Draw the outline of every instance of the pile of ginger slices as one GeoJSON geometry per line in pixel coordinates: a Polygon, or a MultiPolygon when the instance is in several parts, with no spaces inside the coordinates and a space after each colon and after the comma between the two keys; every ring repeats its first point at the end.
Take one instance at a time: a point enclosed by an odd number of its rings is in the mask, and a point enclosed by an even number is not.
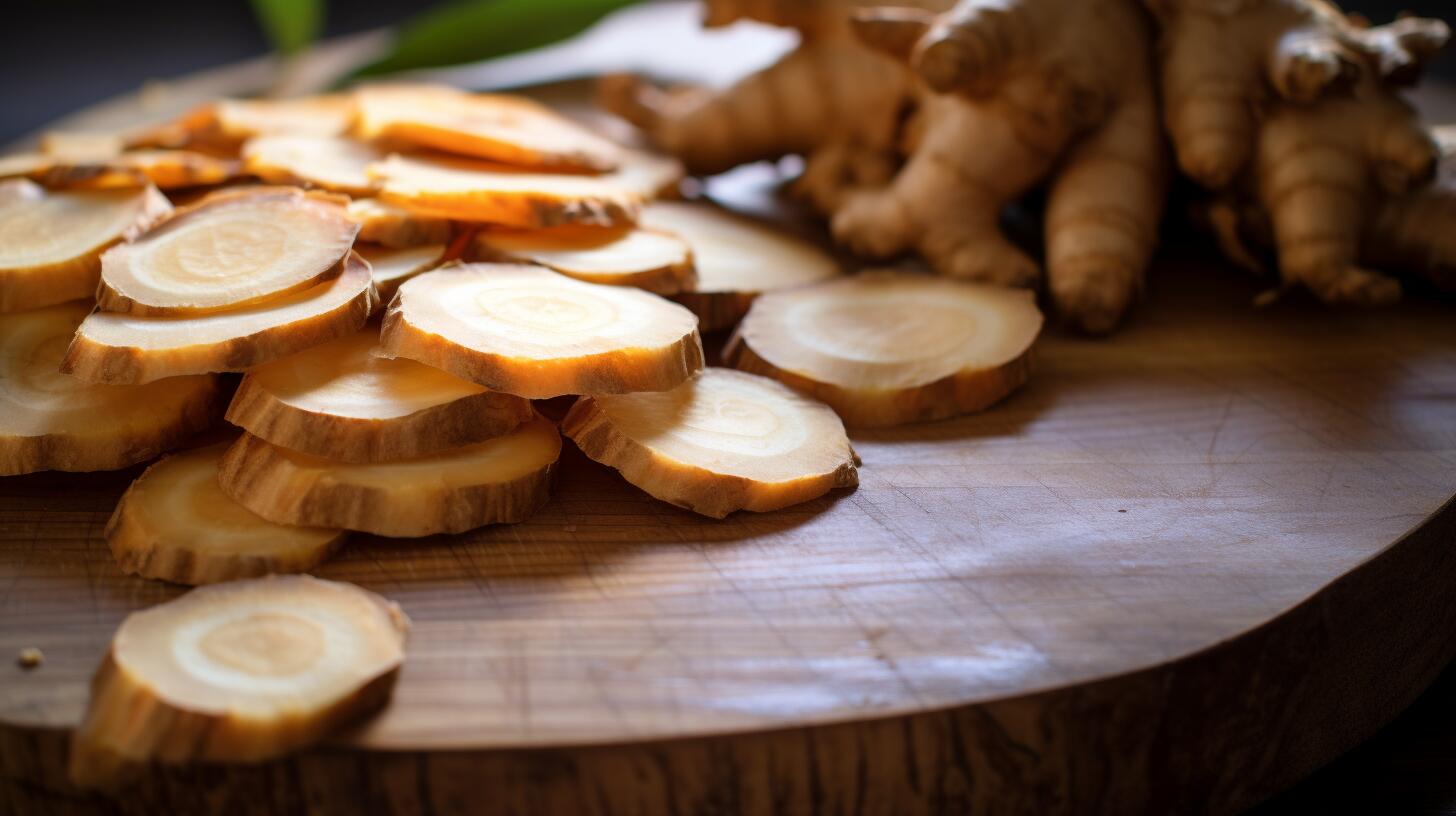
{"type": "Polygon", "coordinates": [[[527,520],[549,501],[564,437],[650,496],[711,518],[781,509],[856,485],[858,464],[845,427],[897,425],[982,410],[1021,385],[1042,319],[1031,295],[897,271],[848,276],[819,245],[704,202],[670,200],[682,173],[676,162],[619,145],[530,99],[402,84],[297,100],[223,100],[161,125],[126,134],[49,134],[36,151],[0,160],[0,474],[119,469],[154,460],[123,494],[104,532],[121,571],[200,588],[124,621],[99,671],[72,753],[72,779],[82,786],[114,790],[154,763],[260,761],[298,748],[385,705],[403,655],[406,619],[397,607],[361,588],[294,575],[316,569],[355,532],[399,538],[444,535],[527,520]],[[701,332],[730,331],[723,367],[707,367],[701,332]],[[533,400],[574,399],[563,419],[548,418],[533,400]]]}

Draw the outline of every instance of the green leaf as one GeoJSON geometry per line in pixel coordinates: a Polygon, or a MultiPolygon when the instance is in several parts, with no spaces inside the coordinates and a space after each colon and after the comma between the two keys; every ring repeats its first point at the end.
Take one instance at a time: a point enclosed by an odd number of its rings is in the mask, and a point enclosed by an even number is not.
{"type": "Polygon", "coordinates": [[[251,0],[253,11],[261,27],[276,51],[286,55],[297,53],[308,46],[318,35],[322,27],[325,0],[251,0]]]}
{"type": "Polygon", "coordinates": [[[355,76],[375,75],[405,70],[461,64],[532,49],[553,43],[581,32],[610,12],[635,2],[631,0],[463,0],[426,12],[404,26],[396,38],[391,51],[380,59],[359,69],[355,76]]]}

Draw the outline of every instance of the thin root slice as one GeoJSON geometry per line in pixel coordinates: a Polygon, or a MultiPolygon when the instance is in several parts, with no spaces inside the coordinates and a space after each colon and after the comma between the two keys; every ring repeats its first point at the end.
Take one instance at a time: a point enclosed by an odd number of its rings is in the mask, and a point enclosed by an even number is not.
{"type": "Polygon", "coordinates": [[[254,368],[244,377],[225,418],[268,442],[297,451],[349,463],[392,461],[417,457],[505,435],[534,416],[528,399],[494,392],[440,370],[406,359],[388,359],[377,355],[378,333],[367,330],[254,368]]]}
{"type": "Polygon", "coordinates": [[[119,627],[91,685],[91,695],[85,717],[71,739],[70,781],[83,788],[118,789],[151,763],[260,762],[301,749],[386,705],[403,659],[408,620],[398,606],[357,586],[302,576],[272,576],[198,588],[177,599],[128,616],[119,627]]]}
{"type": "Polygon", "coordinates": [[[445,244],[431,244],[395,249],[387,247],[356,244],[355,249],[370,265],[373,280],[381,302],[388,305],[401,284],[413,276],[435,268],[444,263],[448,248],[445,244]]]}
{"type": "Polygon", "coordinates": [[[171,211],[171,204],[154,188],[107,191],[47,191],[25,179],[0,182],[0,313],[27,309],[95,296],[100,273],[100,256],[107,248],[137,234],[171,211]]]}
{"type": "Polygon", "coordinates": [[[344,137],[287,134],[255,137],[241,148],[246,171],[274,184],[303,184],[348,194],[370,194],[378,185],[366,172],[369,166],[383,159],[384,155],[371,145],[344,137]]]}
{"type": "Polygon", "coordinates": [[[26,176],[50,188],[104,189],[131,188],[153,185],[164,190],[223,183],[237,176],[241,170],[239,162],[189,150],[146,149],[129,151],[110,156],[22,154],[0,161],[0,176],[26,176]]]}
{"type": "Polygon", "coordinates": [[[520,97],[501,95],[476,95],[441,86],[398,85],[361,88],[355,95],[358,112],[355,128],[360,136],[446,152],[521,167],[551,170],[611,171],[619,167],[622,149],[536,102],[520,97]]]}
{"type": "Polygon", "coordinates": [[[387,355],[414,359],[501,392],[534,398],[568,395],[667,390],[678,386],[703,366],[703,354],[694,316],[685,309],[649,293],[623,287],[600,286],[573,280],[541,267],[507,265],[475,264],[438,269],[404,283],[385,317],[380,346],[387,355]]]}
{"type": "Polygon", "coordinates": [[[224,442],[169,455],[151,466],[132,483],[119,502],[104,532],[112,553],[124,573],[189,585],[207,584],[266,575],[305,572],[323,562],[347,536],[344,530],[296,527],[271,523],[243,508],[220,490],[217,479],[219,458],[230,443],[224,442]]]}
{"type": "Polygon", "coordinates": [[[59,364],[74,331],[90,309],[89,303],[77,302],[9,315],[0,320],[0,477],[43,470],[90,471],[118,469],[152,458],[212,424],[220,407],[222,387],[215,376],[180,377],[141,386],[91,385],[59,373],[59,364]]]}
{"type": "Polygon", "coordinates": [[[466,447],[399,462],[364,464],[346,464],[279,447],[246,433],[223,457],[218,480],[223,490],[252,511],[280,523],[340,527],[394,537],[412,537],[461,532],[490,524],[523,522],[547,501],[553,469],[560,452],[560,437],[553,423],[539,418],[523,424],[507,435],[466,447]]]}
{"type": "Polygon", "coordinates": [[[586,282],[608,285],[630,286],[665,295],[692,290],[696,282],[692,250],[681,238],[663,232],[633,227],[614,228],[568,226],[541,230],[485,229],[475,237],[472,249],[475,258],[484,261],[534,263],[586,282]]]}
{"type": "Polygon", "coordinates": [[[290,99],[269,99],[249,100],[227,99],[218,101],[211,111],[218,129],[226,136],[237,139],[283,134],[324,137],[341,135],[347,130],[354,115],[354,103],[350,95],[336,94],[290,99]]]}
{"type": "Polygon", "coordinates": [[[217,314],[177,317],[151,317],[98,312],[87,317],[76,332],[61,369],[85,381],[125,384],[140,383],[191,373],[238,371],[356,332],[366,321],[378,301],[367,264],[351,252],[340,275],[313,288],[258,305],[217,314]]]}
{"type": "Polygon", "coordinates": [[[676,161],[638,153],[624,153],[623,165],[612,173],[596,176],[531,172],[479,161],[441,157],[409,157],[394,155],[370,168],[370,173],[382,181],[379,198],[421,215],[526,228],[541,228],[572,224],[611,226],[634,222],[642,203],[676,184],[683,172],[676,161]]]}
{"type": "Polygon", "coordinates": [[[654,202],[643,209],[641,225],[680,236],[692,249],[698,279],[695,288],[674,298],[698,315],[703,332],[727,328],[738,323],[759,293],[821,282],[842,274],[834,258],[814,245],[773,228],[706,203],[654,202]]]}
{"type": "Polygon", "coordinates": [[[1031,349],[1044,321],[1031,292],[907,273],[874,272],[806,288],[765,294],[757,300],[724,351],[725,360],[737,368],[775,378],[832,406],[848,426],[873,427],[932,420],[982,410],[998,401],[1027,381],[1031,349]]]}
{"type": "Polygon", "coordinates": [[[719,519],[736,510],[771,511],[817,498],[831,489],[858,485],[854,455],[841,420],[828,406],[808,398],[774,380],[729,369],[710,368],[672,391],[579,398],[563,422],[563,430],[589,457],[617,469],[630,482],[656,498],[719,519]]]}
{"type": "Polygon", "coordinates": [[[96,161],[110,159],[122,153],[125,148],[124,140],[119,134],[102,132],[78,132],[52,131],[43,135],[41,141],[41,152],[50,157],[96,161]]]}
{"type": "Polygon", "coordinates": [[[402,208],[381,201],[375,198],[359,198],[351,201],[347,208],[348,217],[360,226],[358,240],[377,243],[391,248],[405,248],[428,244],[448,244],[454,231],[449,219],[420,216],[402,208]]]}

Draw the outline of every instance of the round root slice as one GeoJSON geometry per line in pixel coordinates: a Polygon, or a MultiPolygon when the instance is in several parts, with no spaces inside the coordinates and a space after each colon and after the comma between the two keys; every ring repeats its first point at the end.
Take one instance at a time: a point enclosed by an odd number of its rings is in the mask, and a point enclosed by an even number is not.
{"type": "Polygon", "coordinates": [[[450,220],[420,216],[402,208],[371,198],[352,200],[347,209],[348,217],[360,226],[358,240],[377,243],[391,248],[405,248],[429,244],[448,244],[452,238],[453,230],[450,220]]]}
{"type": "Polygon", "coordinates": [[[1031,347],[1044,321],[1031,292],[907,273],[873,272],[810,287],[765,294],[757,300],[724,350],[725,359],[739,369],[770,376],[826,402],[852,427],[875,427],[938,419],[981,410],[993,404],[1027,381],[1031,347]]]}
{"type": "Polygon", "coordinates": [[[87,303],[71,303],[0,317],[0,476],[45,470],[86,471],[119,469],[152,458],[214,422],[223,390],[214,376],[179,377],[143,386],[92,385],[59,373],[59,365],[71,336],[91,307],[87,303]]]}
{"type": "Polygon", "coordinates": [[[370,168],[370,174],[383,181],[378,197],[421,215],[526,228],[540,228],[572,224],[611,226],[634,222],[642,203],[675,184],[682,176],[681,166],[672,160],[638,153],[624,153],[624,162],[617,171],[599,176],[539,173],[463,159],[407,157],[394,155],[370,168]]]}
{"type": "Polygon", "coordinates": [[[583,281],[607,285],[632,286],[660,294],[671,294],[692,289],[696,282],[692,251],[684,241],[670,234],[633,227],[610,228],[568,226],[542,230],[486,229],[475,237],[472,251],[479,260],[534,263],[583,281]]]}
{"type": "Polygon", "coordinates": [[[413,276],[440,266],[444,261],[448,247],[444,244],[432,244],[398,249],[360,244],[356,244],[356,251],[370,264],[372,276],[380,301],[386,304],[391,301],[399,286],[413,276]]]}
{"type": "Polygon", "coordinates": [[[226,136],[237,139],[244,139],[258,136],[287,134],[324,137],[341,135],[346,131],[354,115],[354,103],[349,95],[335,94],[293,99],[238,100],[228,99],[217,101],[212,111],[218,129],[226,136]]]}
{"type": "Polygon", "coordinates": [[[620,471],[626,480],[656,498],[719,519],[736,510],[771,511],[817,498],[835,487],[851,487],[859,484],[854,456],[842,422],[828,406],[801,395],[774,380],[724,368],[710,368],[672,391],[579,398],[563,422],[563,430],[588,456],[620,471]]]}
{"type": "Polygon", "coordinates": [[[398,606],[357,586],[302,576],[272,576],[199,588],[169,602],[130,615],[121,623],[93,680],[87,711],[72,739],[69,770],[72,782],[82,787],[115,788],[148,762],[256,762],[275,758],[313,743],[386,705],[403,659],[408,620],[398,606]]]}
{"type": "Polygon", "coordinates": [[[132,242],[111,248],[102,258],[102,281],[97,298],[102,311],[147,315],[198,314],[251,305],[304,289],[338,274],[341,262],[352,246],[359,227],[348,218],[341,201],[289,188],[256,188],[214,194],[177,213],[132,242]]]}
{"type": "Polygon", "coordinates": [[[218,486],[218,461],[229,443],[224,442],[167,456],[147,469],[124,493],[104,531],[113,555],[124,572],[189,585],[207,584],[277,573],[305,572],[323,562],[343,540],[347,533],[336,529],[294,527],[268,522],[230,499],[218,486]]]}
{"type": "Polygon", "coordinates": [[[377,138],[511,165],[552,170],[610,171],[618,167],[623,149],[531,99],[504,95],[478,95],[440,86],[397,85],[362,88],[355,95],[358,113],[355,127],[363,138],[377,138]]]}
{"type": "Polygon", "coordinates": [[[129,151],[111,156],[52,155],[45,157],[23,173],[48,187],[59,188],[101,189],[128,188],[150,185],[166,190],[195,186],[220,184],[238,176],[240,164],[233,160],[187,150],[149,149],[129,151]]]}
{"type": "Polygon", "coordinates": [[[371,145],[343,137],[306,135],[271,135],[252,138],[241,148],[246,170],[268,182],[283,184],[305,184],[349,194],[368,194],[378,185],[366,172],[369,166],[383,159],[384,155],[371,145]]]}
{"type": "Polygon", "coordinates": [[[673,202],[653,202],[642,210],[641,225],[680,236],[692,248],[698,279],[693,291],[680,294],[675,299],[699,315],[703,332],[732,327],[742,318],[758,293],[820,282],[839,276],[842,272],[833,257],[813,244],[752,220],[705,203],[673,202]]]}
{"type": "Polygon", "coordinates": [[[227,312],[193,317],[150,317],[98,312],[87,317],[77,331],[61,365],[63,370],[87,382],[142,383],[183,374],[242,370],[356,332],[364,325],[377,302],[368,266],[355,254],[349,253],[342,274],[313,288],[263,304],[227,312]]]}
{"type": "Polygon", "coordinates": [[[552,472],[560,452],[560,437],[553,423],[538,417],[507,435],[466,447],[400,462],[365,464],[341,463],[276,446],[246,433],[223,456],[218,481],[225,492],[257,514],[281,523],[339,527],[394,537],[412,537],[461,532],[490,524],[523,522],[548,500],[552,472]]]}
{"type": "Polygon", "coordinates": [[[384,320],[380,346],[387,355],[414,359],[501,392],[542,399],[563,395],[660,391],[675,388],[703,366],[703,354],[694,316],[685,309],[649,293],[630,288],[600,286],[576,281],[541,267],[507,265],[475,264],[441,268],[414,278],[402,285],[384,320]]]}
{"type": "Polygon", "coordinates": [[[276,445],[342,462],[378,462],[412,458],[505,435],[534,416],[528,399],[494,392],[440,370],[406,359],[386,359],[375,354],[379,334],[367,330],[254,368],[244,378],[227,412],[227,420],[276,445]]]}
{"type": "Polygon", "coordinates": [[[0,182],[0,313],[95,297],[100,271],[100,254],[110,246],[135,235],[172,210],[166,198],[154,188],[107,191],[80,191],[50,192],[24,179],[0,182]]]}
{"type": "Polygon", "coordinates": [[[125,148],[124,140],[120,134],[103,132],[76,132],[52,131],[43,135],[40,142],[42,152],[49,156],[70,159],[93,160],[103,160],[112,158],[122,153],[125,148]]]}

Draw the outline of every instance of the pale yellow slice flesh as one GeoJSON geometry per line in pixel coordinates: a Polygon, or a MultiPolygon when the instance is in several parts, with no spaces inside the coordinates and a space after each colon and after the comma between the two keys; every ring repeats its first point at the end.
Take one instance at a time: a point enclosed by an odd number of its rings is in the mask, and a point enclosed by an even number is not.
{"type": "Polygon", "coordinates": [[[309,289],[262,304],[215,314],[175,317],[152,317],[98,312],[88,316],[78,329],[62,363],[63,370],[86,382],[142,383],[183,374],[210,372],[239,371],[359,331],[378,302],[367,265],[351,252],[338,276],[309,289]]]}
{"type": "Polygon", "coordinates": [[[643,226],[678,235],[692,248],[698,281],[694,289],[675,298],[699,316],[704,332],[726,328],[738,323],[759,293],[820,282],[841,275],[840,267],[831,255],[810,243],[763,224],[705,203],[662,201],[646,205],[639,220],[643,226]]]}
{"type": "Polygon", "coordinates": [[[54,131],[43,135],[41,141],[41,151],[48,156],[69,159],[94,160],[109,159],[122,153],[125,147],[124,141],[120,135],[113,133],[97,132],[93,133],[54,131]]]}
{"type": "Polygon", "coordinates": [[[408,620],[397,605],[354,585],[295,575],[230,582],[195,589],[175,600],[130,615],[121,623],[95,676],[85,717],[71,739],[70,781],[83,788],[118,788],[150,763],[261,762],[305,747],[385,706],[403,660],[408,620]]]}
{"type": "Polygon", "coordinates": [[[563,422],[562,430],[590,457],[620,471],[626,480],[658,499],[719,519],[736,510],[770,511],[811,500],[834,488],[858,485],[854,455],[841,420],[828,406],[803,396],[774,380],[728,369],[710,368],[672,391],[579,398],[563,422]]]}
{"type": "Polygon", "coordinates": [[[385,317],[380,346],[387,355],[411,358],[498,391],[535,399],[566,395],[668,390],[680,384],[703,366],[703,354],[694,316],[685,309],[652,294],[625,287],[600,286],[573,280],[541,267],[483,264],[440,268],[412,279],[401,286],[385,317]]]}
{"type": "Polygon", "coordinates": [[[307,288],[336,275],[359,230],[349,218],[341,201],[291,188],[256,188],[216,193],[183,210],[131,242],[114,247],[103,254],[101,284],[97,297],[101,310],[142,315],[201,314],[256,304],[307,288]]]}
{"type": "Polygon", "coordinates": [[[871,272],[806,288],[762,294],[724,350],[725,360],[740,369],[773,377],[832,406],[849,426],[885,426],[936,419],[983,410],[1027,381],[1031,348],[1044,322],[1032,292],[901,272],[871,272]]]}
{"type": "Polygon", "coordinates": [[[245,169],[263,180],[278,184],[304,184],[349,194],[368,194],[378,185],[366,172],[369,166],[384,159],[384,155],[372,145],[339,136],[285,134],[254,137],[244,144],[242,151],[245,169]]]}
{"type": "Polygon", "coordinates": [[[528,399],[494,392],[437,369],[406,359],[386,359],[375,354],[379,333],[367,330],[252,369],[243,380],[228,411],[226,419],[270,443],[342,462],[378,462],[412,458],[505,435],[534,416],[528,399]]]}
{"type": "Polygon", "coordinates": [[[642,203],[675,184],[682,174],[681,166],[673,160],[636,153],[625,153],[620,169],[599,176],[541,173],[465,159],[392,155],[369,169],[370,174],[381,181],[379,198],[421,215],[528,228],[541,228],[572,224],[611,226],[634,222],[642,203]]]}
{"type": "Polygon", "coordinates": [[[119,469],[146,460],[178,444],[214,421],[223,398],[220,382],[213,376],[180,377],[141,386],[91,385],[60,373],[59,365],[71,336],[91,307],[80,301],[0,317],[0,476],[45,470],[88,471],[119,469]]]}
{"type": "Polygon", "coordinates": [[[272,99],[250,100],[228,99],[218,101],[213,110],[217,128],[225,135],[240,139],[269,135],[287,134],[324,137],[341,135],[346,131],[354,115],[354,104],[350,95],[336,94],[292,99],[272,99]]]}
{"type": "Polygon", "coordinates": [[[363,138],[382,138],[397,143],[523,167],[551,170],[610,171],[619,166],[622,149],[536,102],[519,97],[500,95],[476,95],[441,86],[399,85],[361,88],[355,95],[358,117],[354,127],[363,138]]]}
{"type": "Polygon", "coordinates": [[[147,469],[124,493],[104,532],[114,557],[124,572],[154,579],[194,585],[256,577],[268,574],[305,572],[323,562],[343,540],[347,533],[336,529],[295,527],[271,523],[240,506],[218,488],[218,461],[230,442],[224,442],[169,455],[147,469]]]}
{"type": "Polygon", "coordinates": [[[477,444],[399,462],[349,465],[280,447],[246,434],[226,452],[220,466],[219,483],[224,491],[257,514],[281,523],[341,527],[397,538],[461,532],[490,524],[523,522],[548,500],[551,475],[560,452],[560,437],[553,423],[539,418],[523,424],[509,434],[477,444]]]}
{"type": "Polygon", "coordinates": [[[347,208],[348,217],[360,226],[358,240],[376,243],[393,248],[405,248],[430,244],[449,244],[453,233],[452,223],[447,219],[421,216],[397,206],[383,202],[375,198],[360,198],[352,200],[347,208]]]}
{"type": "Polygon", "coordinates": [[[485,229],[476,236],[472,248],[474,260],[535,263],[579,280],[606,285],[632,286],[659,294],[671,294],[693,289],[696,281],[692,251],[682,239],[666,233],[634,227],[596,227],[567,226],[540,230],[485,229]]]}
{"type": "Polygon", "coordinates": [[[356,244],[355,250],[370,264],[372,277],[382,303],[389,303],[400,285],[411,277],[440,266],[448,249],[445,244],[430,244],[399,249],[363,244],[356,244]]]}
{"type": "Polygon", "coordinates": [[[195,186],[220,184],[237,176],[242,168],[237,161],[188,150],[145,149],[129,151],[109,156],[78,153],[56,155],[24,154],[0,161],[0,177],[25,175],[51,188],[106,189],[141,187],[151,185],[166,190],[195,186]]]}
{"type": "Polygon", "coordinates": [[[100,255],[109,247],[138,233],[172,210],[166,198],[154,188],[107,191],[47,191],[30,181],[19,179],[0,182],[0,313],[95,297],[100,271],[100,255]]]}

